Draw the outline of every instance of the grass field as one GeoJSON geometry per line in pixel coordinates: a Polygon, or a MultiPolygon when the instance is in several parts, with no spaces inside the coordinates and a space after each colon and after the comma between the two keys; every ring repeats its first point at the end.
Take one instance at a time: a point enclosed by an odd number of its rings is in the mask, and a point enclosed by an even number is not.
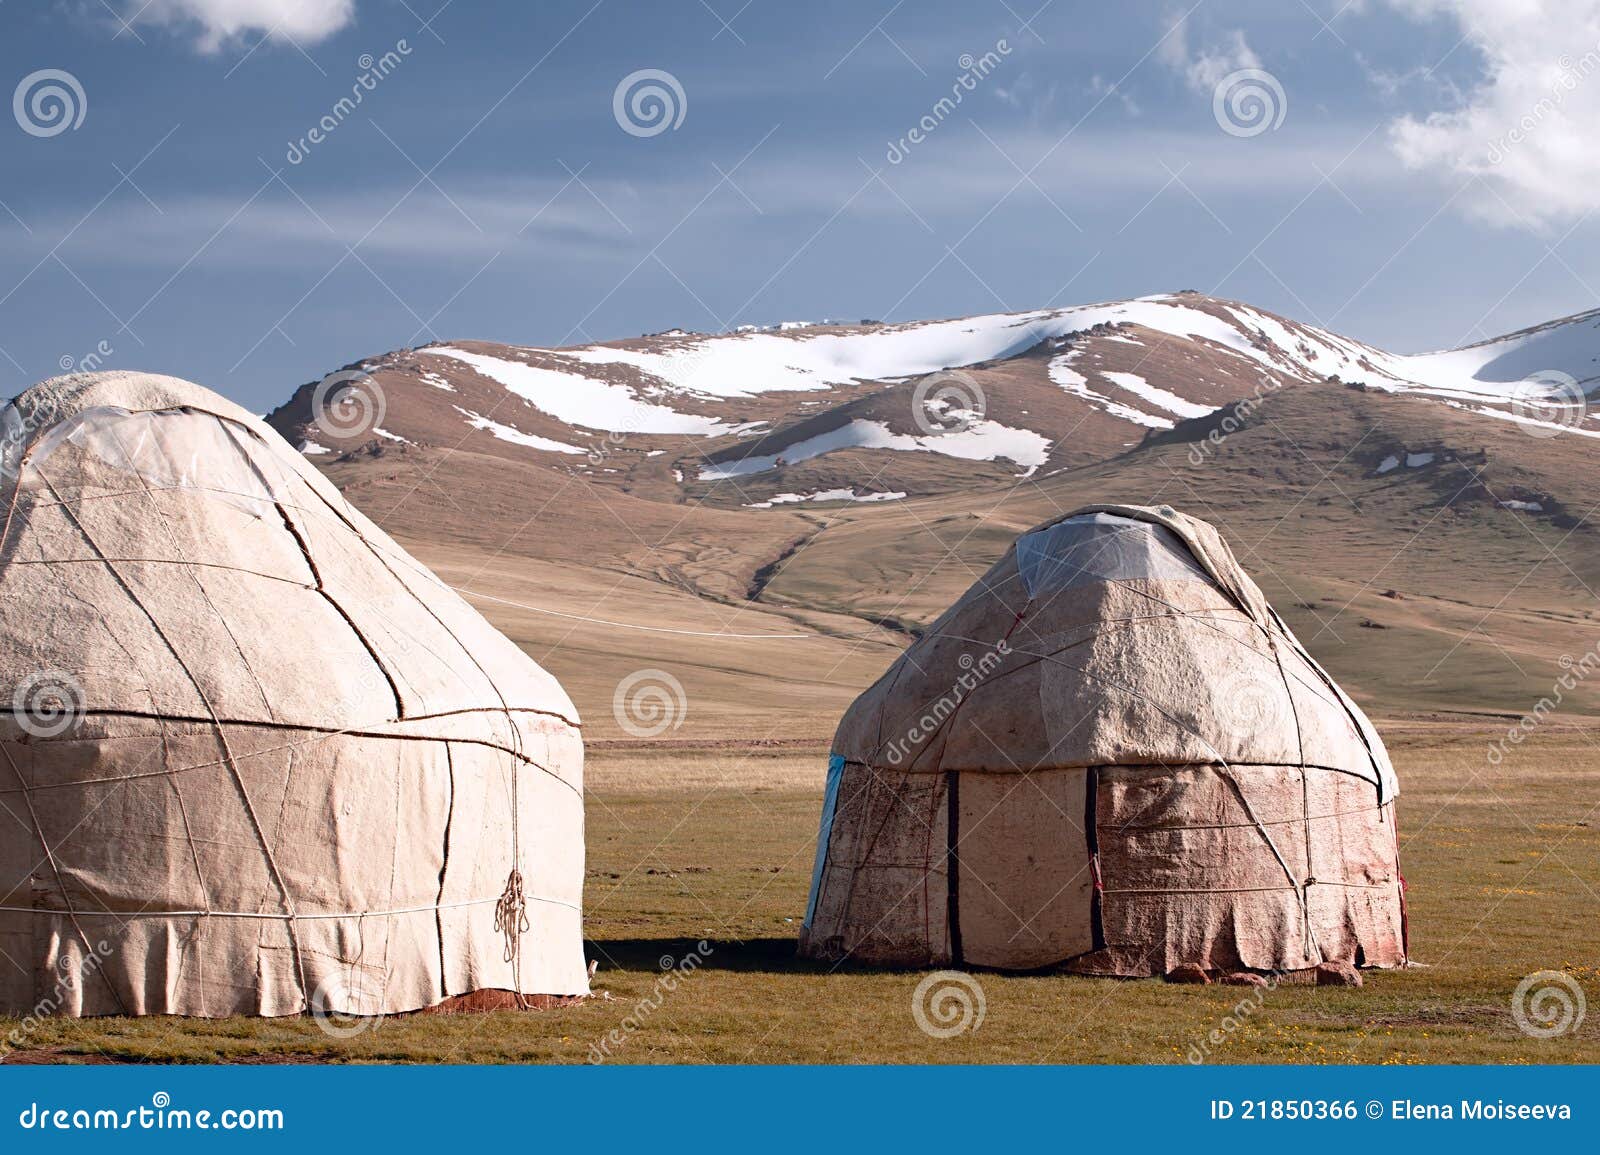
{"type": "Polygon", "coordinates": [[[27,1031],[11,1061],[628,1062],[1183,1062],[1197,1054],[1216,1062],[1600,1062],[1600,1010],[1575,1030],[1544,1040],[1519,1031],[1510,1004],[1519,981],[1535,971],[1562,970],[1596,1001],[1600,990],[1600,724],[1550,723],[1494,767],[1485,755],[1501,724],[1412,718],[1381,723],[1401,774],[1402,863],[1410,886],[1412,954],[1421,966],[1401,972],[1368,972],[1364,988],[1282,986],[1271,990],[1043,975],[976,974],[985,1012],[978,1028],[944,1039],[924,1034],[911,1013],[920,974],[802,965],[793,952],[811,869],[824,749],[822,745],[600,748],[591,754],[586,925],[599,970],[592,1000],[548,1011],[357,1021],[348,1038],[331,1038],[311,1019],[197,1021],[169,1019],[51,1020],[27,1031]]]}

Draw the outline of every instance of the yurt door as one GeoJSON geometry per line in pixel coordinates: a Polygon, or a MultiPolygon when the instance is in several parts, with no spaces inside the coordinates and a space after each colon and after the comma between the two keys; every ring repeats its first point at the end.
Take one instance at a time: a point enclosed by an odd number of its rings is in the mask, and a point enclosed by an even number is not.
{"type": "Polygon", "coordinates": [[[953,838],[959,865],[957,893],[951,909],[957,920],[961,960],[972,965],[1014,968],[1044,967],[1094,948],[1092,926],[1093,870],[1086,827],[1088,774],[1083,768],[1025,773],[959,773],[955,782],[953,838]]]}

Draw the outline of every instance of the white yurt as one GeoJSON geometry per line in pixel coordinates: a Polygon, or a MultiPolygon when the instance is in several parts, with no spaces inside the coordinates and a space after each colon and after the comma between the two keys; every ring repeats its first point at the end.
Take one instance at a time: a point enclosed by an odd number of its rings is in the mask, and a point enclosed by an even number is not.
{"type": "Polygon", "coordinates": [[[507,991],[516,1004],[588,993],[580,922],[584,856],[581,735],[576,709],[557,682],[362,514],[263,421],[206,389],[171,377],[99,372],[52,379],[17,397],[0,419],[0,916],[0,1014],[212,1016],[399,1013],[507,991]]]}

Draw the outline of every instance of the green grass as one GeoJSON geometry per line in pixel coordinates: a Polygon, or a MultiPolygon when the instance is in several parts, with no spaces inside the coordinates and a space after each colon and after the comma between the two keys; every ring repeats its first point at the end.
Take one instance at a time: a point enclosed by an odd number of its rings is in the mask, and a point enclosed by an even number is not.
{"type": "Polygon", "coordinates": [[[924,1035],[910,1013],[919,974],[829,968],[797,962],[793,944],[811,870],[817,791],[796,784],[812,776],[812,755],[772,754],[769,784],[677,792],[668,787],[678,756],[632,761],[631,770],[593,791],[590,808],[587,919],[591,956],[600,960],[595,999],[542,1012],[382,1019],[350,1039],[330,1039],[309,1019],[251,1020],[112,1019],[45,1022],[26,1041],[29,1057],[67,1061],[260,1061],[585,1062],[608,1036],[611,1062],[1177,1062],[1232,1015],[1238,1025],[1217,1037],[1209,1062],[1600,1062],[1600,1006],[1577,1032],[1542,1041],[1520,1033],[1511,1015],[1512,990],[1531,971],[1564,970],[1600,1003],[1600,730],[1549,729],[1494,768],[1483,758],[1489,731],[1417,722],[1387,727],[1402,777],[1403,867],[1410,883],[1412,955],[1426,966],[1402,972],[1368,972],[1364,989],[1287,986],[1268,991],[1062,976],[978,974],[987,1010],[979,1029],[944,1040],[924,1035]],[[703,940],[711,947],[699,968],[665,988],[661,959],[681,960],[703,940]]]}

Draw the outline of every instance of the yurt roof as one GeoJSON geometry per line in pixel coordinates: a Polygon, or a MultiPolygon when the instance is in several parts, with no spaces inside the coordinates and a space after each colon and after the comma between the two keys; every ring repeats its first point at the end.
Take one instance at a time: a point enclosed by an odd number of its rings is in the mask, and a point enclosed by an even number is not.
{"type": "Polygon", "coordinates": [[[901,771],[963,770],[1010,773],[1088,765],[1258,764],[1318,767],[1355,774],[1376,784],[1385,800],[1398,790],[1387,752],[1368,720],[1289,631],[1213,526],[1171,508],[1100,504],[1082,507],[1027,532],[846,712],[833,751],[849,760],[901,771]]]}
{"type": "MultiPolygon", "coordinates": [[[[579,713],[557,680],[485,621],[460,595],[404,552],[261,419],[204,387],[177,378],[136,372],[101,372],[52,378],[19,395],[0,415],[0,567],[12,568],[7,589],[34,605],[33,615],[7,614],[0,657],[14,675],[59,667],[78,679],[91,706],[184,717],[211,717],[349,729],[411,721],[433,731],[452,727],[451,717],[484,709],[532,711],[577,726],[579,713]],[[153,598],[165,599],[163,618],[215,638],[202,683],[181,669],[139,606],[153,598]],[[123,559],[121,579],[116,565],[94,568],[94,587],[64,596],[57,563],[100,555],[123,559]],[[140,686],[126,678],[129,657],[148,662],[140,686]],[[182,490],[215,500],[179,503],[171,492],[182,490]],[[225,574],[232,568],[256,585],[234,587],[225,574]],[[180,577],[199,563],[210,583],[180,577]],[[279,593],[263,597],[260,577],[279,593]]],[[[90,567],[78,567],[74,581],[90,581],[90,567]]]]}

